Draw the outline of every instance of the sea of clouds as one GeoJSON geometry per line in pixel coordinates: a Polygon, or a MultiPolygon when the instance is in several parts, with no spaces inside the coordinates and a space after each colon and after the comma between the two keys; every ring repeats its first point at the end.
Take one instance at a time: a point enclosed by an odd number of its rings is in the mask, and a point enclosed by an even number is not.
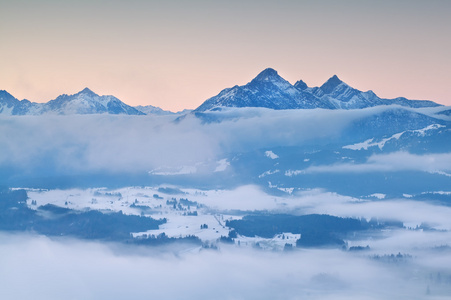
{"type": "Polygon", "coordinates": [[[194,249],[146,248],[132,248],[115,244],[106,245],[101,243],[59,239],[54,240],[41,236],[0,234],[0,279],[2,283],[0,294],[1,299],[213,299],[444,299],[451,293],[449,266],[451,262],[451,251],[416,250],[411,258],[394,263],[371,259],[371,253],[356,254],[335,249],[306,249],[289,253],[279,252],[266,252],[253,249],[242,249],[223,246],[219,251],[205,250],[198,252],[194,249]]]}
{"type": "MultiPolygon", "coordinates": [[[[334,249],[304,249],[291,252],[266,252],[254,249],[223,246],[218,250],[203,250],[193,247],[145,248],[61,238],[51,238],[30,234],[0,233],[0,299],[9,299],[410,299],[447,299],[451,293],[451,264],[449,207],[403,199],[376,201],[353,198],[319,190],[299,192],[278,201],[286,202],[285,209],[280,209],[273,197],[254,187],[241,187],[233,191],[228,191],[209,204],[213,209],[228,210],[266,209],[299,214],[320,213],[346,217],[378,218],[382,220],[397,220],[413,227],[423,224],[431,225],[434,230],[391,230],[377,237],[363,236],[349,242],[349,246],[370,246],[371,250],[357,253],[334,249]],[[408,254],[408,259],[393,263],[371,258],[399,253],[408,254]]],[[[228,110],[211,114],[208,122],[190,115],[177,121],[172,117],[92,115],[0,117],[0,171],[13,169],[16,174],[34,176],[46,173],[61,174],[101,172],[116,173],[146,172],[164,166],[175,167],[222,159],[227,153],[252,151],[257,149],[323,143],[336,139],[354,122],[389,109],[388,106],[351,111],[309,110],[275,111],[264,109],[228,110]]],[[[362,163],[350,164],[318,165],[305,169],[305,173],[333,173],[390,172],[408,170],[447,174],[451,171],[451,153],[432,153],[421,155],[401,151],[396,153],[373,155],[362,163]]]]}
{"type": "MultiPolygon", "coordinates": [[[[57,173],[66,173],[75,172],[84,173],[104,171],[118,173],[149,171],[162,166],[169,167],[189,165],[222,158],[227,153],[252,151],[257,149],[284,146],[297,146],[309,144],[326,144],[339,138],[345,129],[358,120],[393,109],[389,106],[355,110],[293,110],[275,111],[267,109],[246,108],[209,113],[209,118],[220,122],[214,121],[206,123],[203,119],[189,115],[178,120],[173,117],[97,115],[48,116],[17,116],[0,118],[0,130],[2,137],[0,141],[0,168],[14,167],[26,172],[41,172],[48,168],[57,173]]],[[[422,157],[400,152],[394,156],[377,156],[369,160],[367,164],[350,166],[346,165],[312,168],[308,172],[338,172],[342,170],[356,172],[365,169],[384,170],[390,168],[435,170],[437,165],[449,168],[449,154],[422,157]]]]}

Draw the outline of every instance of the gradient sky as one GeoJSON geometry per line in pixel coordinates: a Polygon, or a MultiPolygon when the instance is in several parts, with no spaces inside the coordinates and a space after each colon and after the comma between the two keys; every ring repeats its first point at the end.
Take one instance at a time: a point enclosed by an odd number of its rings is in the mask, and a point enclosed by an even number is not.
{"type": "Polygon", "coordinates": [[[319,86],[335,73],[351,86],[364,91],[371,89],[382,97],[392,98],[402,96],[412,99],[427,99],[451,106],[451,0],[423,0],[370,0],[268,1],[264,0],[194,1],[128,1],[104,0],[52,1],[0,0],[0,88],[8,91],[17,98],[40,102],[49,101],[64,93],[73,94],[87,87],[99,94],[114,95],[129,105],[152,105],[175,111],[199,106],[202,102],[227,87],[246,84],[266,67],[273,67],[283,77],[292,83],[302,78],[309,86],[319,86]]]}

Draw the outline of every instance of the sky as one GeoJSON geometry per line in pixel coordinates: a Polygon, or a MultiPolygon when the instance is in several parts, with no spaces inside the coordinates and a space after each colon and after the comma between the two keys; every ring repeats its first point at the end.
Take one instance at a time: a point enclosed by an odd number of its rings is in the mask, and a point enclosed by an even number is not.
{"type": "Polygon", "coordinates": [[[0,4],[0,89],[6,90],[17,98],[46,103],[61,94],[74,94],[86,87],[101,95],[113,95],[130,105],[152,105],[173,111],[195,108],[208,98],[217,94],[224,88],[246,84],[267,66],[276,69],[281,76],[293,84],[301,79],[311,86],[319,86],[334,74],[350,85],[360,90],[372,90],[381,97],[390,98],[402,96],[412,99],[425,99],[451,106],[450,72],[451,66],[451,1],[443,0],[420,1],[416,0],[376,1],[368,0],[270,1],[264,0],[232,1],[143,1],[93,0],[89,1],[45,0],[38,1],[22,0],[9,1],[3,0],[0,4]]]}

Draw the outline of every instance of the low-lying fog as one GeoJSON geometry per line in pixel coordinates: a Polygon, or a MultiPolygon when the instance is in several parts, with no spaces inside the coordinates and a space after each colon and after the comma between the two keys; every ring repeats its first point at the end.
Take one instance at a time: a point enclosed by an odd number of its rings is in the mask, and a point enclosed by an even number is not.
{"type": "MultiPolygon", "coordinates": [[[[219,251],[205,250],[200,252],[176,249],[138,248],[62,239],[53,240],[43,236],[11,235],[2,233],[0,237],[0,280],[2,284],[0,295],[1,299],[448,299],[451,292],[451,250],[415,250],[407,257],[392,259],[388,257],[372,258],[373,252],[353,253],[335,249],[323,250],[299,250],[289,253],[263,251],[222,246],[219,251]]],[[[379,256],[389,253],[379,252],[379,256]]]]}
{"type": "MultiPolygon", "coordinates": [[[[266,251],[235,245],[219,244],[219,250],[203,249],[197,246],[146,247],[87,241],[59,237],[51,238],[31,233],[0,233],[0,299],[407,299],[449,299],[451,292],[451,208],[428,200],[420,201],[406,190],[388,197],[375,187],[375,194],[357,198],[311,187],[294,189],[289,183],[302,181],[302,175],[317,176],[327,173],[337,177],[343,174],[388,174],[392,172],[412,172],[407,181],[421,172],[438,176],[445,187],[451,173],[450,141],[436,142],[438,151],[413,153],[400,149],[361,156],[357,160],[319,161],[291,170],[279,169],[277,147],[299,146],[310,143],[326,145],[329,140],[338,140],[353,122],[388,111],[393,107],[376,107],[367,109],[347,111],[312,110],[304,111],[273,111],[265,109],[230,110],[208,116],[222,118],[222,122],[200,119],[191,115],[177,121],[170,117],[140,117],[102,115],[90,116],[1,117],[0,122],[0,187],[19,177],[40,178],[45,181],[47,177],[72,174],[93,175],[98,173],[125,174],[156,171],[165,176],[162,167],[181,167],[207,161],[214,162],[210,173],[233,169],[233,158],[224,158],[228,154],[271,150],[265,159],[271,162],[270,167],[252,175],[257,178],[259,174],[267,175],[258,187],[243,183],[226,185],[235,174],[224,172],[223,192],[212,189],[195,192],[198,187],[179,184],[187,193],[182,196],[204,205],[216,213],[263,211],[297,214],[328,214],[332,216],[399,221],[407,228],[385,229],[372,236],[367,232],[346,239],[348,249],[295,248],[291,251],[266,251]],[[267,194],[263,189],[271,186],[270,173],[280,175],[277,193],[267,194]],[[369,250],[349,251],[349,247],[369,245],[369,250]],[[280,190],[292,193],[282,194],[280,190]]],[[[82,209],[81,203],[95,203],[91,194],[83,202],[61,197],[61,191],[34,192],[29,199],[37,206],[49,203],[73,209],[82,209]]],[[[109,207],[91,208],[131,211],[130,205],[135,199],[134,194],[127,206],[111,202],[109,207]]],[[[435,110],[405,109],[410,112],[423,112],[430,117],[435,110]]],[[[444,193],[447,198],[450,190],[421,191],[427,193],[444,193]]],[[[310,160],[299,156],[300,163],[310,160]]],[[[153,190],[146,198],[153,199],[153,190]]],[[[127,191],[120,191],[125,199],[127,191]]],[[[191,168],[183,171],[189,175],[191,168]]]]}
{"type": "MultiPolygon", "coordinates": [[[[317,213],[348,217],[358,217],[400,221],[411,228],[385,230],[374,235],[363,232],[347,240],[347,248],[355,246],[370,247],[366,250],[356,251],[333,249],[296,248],[292,251],[267,251],[235,245],[219,244],[219,250],[203,249],[194,245],[178,244],[167,246],[146,247],[83,241],[66,238],[52,238],[28,234],[0,233],[0,279],[3,287],[0,291],[1,299],[150,299],[391,299],[447,299],[451,293],[451,235],[450,208],[433,204],[408,200],[387,200],[369,201],[317,190],[308,191],[285,197],[268,195],[255,186],[244,186],[237,189],[228,191],[210,191],[184,190],[184,197],[208,206],[216,212],[231,212],[235,210],[252,210],[248,203],[255,202],[255,208],[268,211],[300,214],[317,213]],[[415,230],[416,225],[430,224],[431,230],[415,230]]],[[[82,198],[88,203],[96,189],[87,191],[82,190],[29,192],[30,199],[37,199],[39,205],[50,203],[58,204],[66,198],[83,209],[82,198]]],[[[157,189],[126,188],[109,192],[114,195],[120,193],[126,199],[156,193],[157,189]]],[[[118,209],[125,209],[117,204],[118,209]]]]}
{"type": "MultiPolygon", "coordinates": [[[[94,115],[1,117],[0,122],[0,131],[2,135],[0,142],[0,167],[13,166],[27,172],[42,172],[46,169],[53,169],[61,173],[98,171],[123,172],[149,171],[160,166],[176,166],[191,165],[213,159],[221,159],[224,154],[234,152],[244,152],[262,148],[286,146],[298,146],[307,143],[326,143],[338,138],[352,123],[374,115],[388,112],[398,107],[387,106],[356,110],[333,111],[320,109],[275,111],[267,109],[249,109],[233,110],[217,113],[211,113],[211,117],[224,118],[222,122],[213,122],[205,125],[202,120],[190,115],[175,123],[172,117],[128,116],[94,115]]],[[[416,157],[400,154],[396,157],[392,156],[377,158],[367,164],[355,167],[356,171],[369,167],[386,169],[393,161],[402,169],[406,167],[411,159],[418,161],[412,168],[423,169],[425,164],[432,159],[449,160],[449,155],[441,157],[416,157]]],[[[328,170],[311,168],[310,172],[323,172],[328,170]]],[[[341,171],[338,167],[332,171],[341,171]]],[[[405,109],[414,113],[413,109],[405,109]]],[[[446,169],[451,168],[447,163],[446,169]]],[[[434,165],[425,168],[431,169],[434,165]]]]}

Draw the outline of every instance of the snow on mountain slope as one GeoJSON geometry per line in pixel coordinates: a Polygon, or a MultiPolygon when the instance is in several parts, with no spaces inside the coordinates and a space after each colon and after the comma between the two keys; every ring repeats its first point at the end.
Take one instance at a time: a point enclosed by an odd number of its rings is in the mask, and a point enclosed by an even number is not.
{"type": "Polygon", "coordinates": [[[132,107],[127,105],[113,96],[100,96],[96,94],[89,89],[87,87],[75,95],[62,95],[44,105],[43,113],[49,113],[66,115],[69,114],[97,114],[102,113],[117,114],[140,115],[145,114],[132,107]]]}
{"type": "Polygon", "coordinates": [[[342,147],[343,149],[358,150],[362,150],[362,149],[366,150],[370,147],[378,146],[380,150],[381,149],[382,150],[386,143],[389,141],[394,139],[399,140],[402,135],[409,132],[417,135],[420,137],[425,136],[428,131],[432,130],[436,130],[440,128],[445,128],[446,126],[438,124],[432,124],[422,129],[405,131],[395,134],[390,137],[381,139],[379,142],[374,141],[374,138],[366,140],[366,141],[359,143],[358,143],[351,145],[347,145],[342,147]]]}
{"type": "Polygon", "coordinates": [[[274,69],[268,68],[263,71],[249,83],[243,86],[235,86],[231,88],[225,89],[217,95],[207,100],[194,111],[201,112],[213,109],[217,107],[262,107],[274,109],[312,108],[333,108],[320,101],[317,97],[296,88],[287,81],[278,75],[274,69]]]}
{"type": "Polygon", "coordinates": [[[182,115],[190,113],[193,110],[189,109],[185,109],[180,111],[174,112],[167,110],[163,110],[162,108],[151,105],[142,106],[140,105],[138,106],[134,106],[134,108],[143,113],[147,115],[155,115],[159,116],[168,115],[182,115]]]}
{"type": "MultiPolygon", "coordinates": [[[[393,99],[381,99],[372,91],[363,92],[351,87],[342,81],[335,75],[319,87],[308,87],[306,83],[300,80],[293,85],[284,79],[273,69],[268,68],[259,73],[251,82],[243,86],[236,86],[222,90],[218,95],[210,98],[197,108],[194,113],[209,111],[223,107],[260,107],[278,110],[291,109],[312,109],[316,108],[331,109],[357,109],[382,105],[397,105],[416,108],[441,106],[431,101],[410,100],[400,97],[393,99]]],[[[142,115],[146,114],[159,115],[174,114],[153,106],[143,106],[131,107],[113,96],[100,96],[86,88],[75,95],[62,95],[46,103],[33,103],[27,100],[20,101],[5,91],[0,91],[0,114],[6,115],[75,114],[100,114],[104,113],[113,114],[142,115]]],[[[178,112],[183,115],[189,111],[178,112]]]]}
{"type": "Polygon", "coordinates": [[[300,80],[293,85],[278,75],[274,69],[268,68],[263,71],[249,83],[243,86],[236,86],[225,89],[217,95],[207,100],[194,111],[197,112],[202,112],[220,107],[262,107],[274,109],[310,109],[315,108],[338,109],[356,109],[384,105],[391,105],[395,104],[410,107],[428,107],[439,106],[439,104],[429,101],[408,100],[404,98],[388,99],[379,98],[375,93],[371,91],[363,92],[351,87],[342,81],[335,75],[320,87],[308,87],[306,83],[300,80]]]}
{"type": "Polygon", "coordinates": [[[0,115],[15,115],[34,114],[40,111],[42,104],[36,103],[31,102],[25,99],[20,101],[6,91],[0,89],[0,115]]]}
{"type": "Polygon", "coordinates": [[[6,91],[4,90],[0,90],[0,114],[8,114],[8,115],[12,114],[12,112],[15,106],[20,104],[20,101],[18,100],[6,91]]]}
{"type": "Polygon", "coordinates": [[[317,97],[321,98],[324,102],[328,102],[334,107],[338,109],[353,109],[362,108],[380,105],[384,104],[378,96],[371,91],[366,92],[362,92],[358,90],[351,87],[342,81],[335,75],[325,83],[319,88],[311,89],[312,93],[317,97]]]}
{"type": "Polygon", "coordinates": [[[310,88],[306,90],[311,92],[325,102],[329,102],[333,106],[338,109],[356,109],[381,105],[392,105],[394,104],[409,107],[413,107],[417,108],[422,107],[429,107],[440,106],[432,101],[418,100],[410,100],[400,97],[393,99],[385,99],[379,98],[372,90],[363,92],[351,87],[342,81],[335,75],[328,80],[328,81],[318,88],[310,88]]]}
{"type": "Polygon", "coordinates": [[[113,96],[100,96],[86,88],[81,91],[73,95],[62,95],[46,103],[36,103],[25,100],[20,101],[5,91],[0,91],[0,114],[5,115],[31,115],[54,114],[61,115],[84,114],[115,114],[138,115],[146,114],[124,103],[113,96]]]}

